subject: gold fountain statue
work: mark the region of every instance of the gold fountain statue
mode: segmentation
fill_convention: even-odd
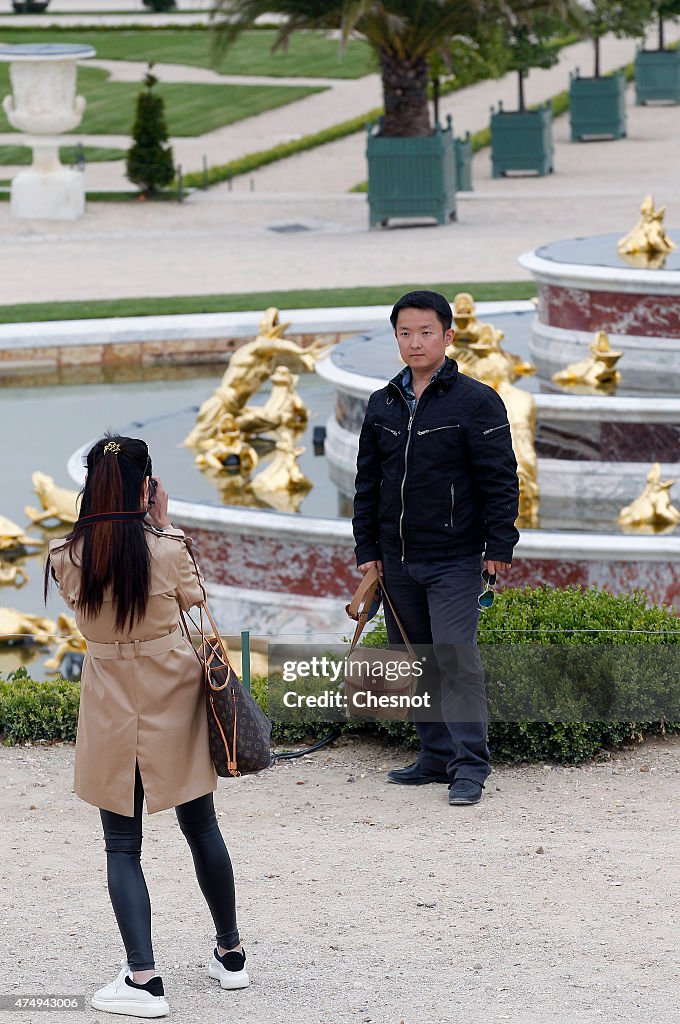
[[[507,410],[513,448],[517,461],[520,487],[519,510],[517,522],[519,526],[532,527],[538,525],[540,495],[538,481],[538,462],[535,449],[536,404],[532,394],[515,386],[512,365],[498,346],[498,340],[489,335],[471,345],[476,357],[475,378],[494,388],[503,400]]]
[[[29,506],[24,507],[25,513],[34,525],[40,525],[50,520],[55,519],[65,524],[71,525],[75,523],[78,517],[77,504],[78,492],[57,486],[52,477],[39,471],[35,471],[32,475],[33,487],[42,507],[41,512]]]
[[[277,493],[285,495],[305,493],[313,486],[308,478],[304,475],[297,462],[298,457],[305,451],[304,447],[295,446],[291,430],[280,428],[275,446],[274,457],[267,467],[254,478],[251,484],[253,493],[270,504],[274,503],[273,495]]]
[[[623,353],[612,350],[608,336],[605,331],[597,331],[589,347],[590,356],[586,359],[569,365],[563,370],[553,374],[552,382],[573,388],[578,392],[588,394],[592,393],[613,392],[621,378],[616,366]]]
[[[0,515],[0,551],[10,551],[22,549],[31,546],[42,546],[43,542],[27,535],[21,527],[9,519]]]
[[[84,654],[87,650],[85,639],[79,630],[73,617],[60,613],[57,624],[60,635],[56,638],[59,642],[57,649],[52,657],[44,662],[45,668],[53,672],[58,671],[64,658],[71,653]]]
[[[663,223],[666,207],[655,209],[653,197],[647,194],[642,203],[640,209],[640,219],[630,232],[617,242],[617,252],[634,266],[651,269],[661,269],[667,256],[676,246],[666,233]]]
[[[500,345],[505,333],[489,323],[477,320],[474,298],[470,293],[458,293],[453,300],[453,322],[455,330],[454,340],[447,348],[446,355],[456,360],[461,371],[473,377],[477,377],[476,364],[480,356],[474,347],[479,341],[486,345],[493,344],[497,352],[511,365],[514,379],[520,376],[533,374],[537,370],[533,364],[526,362],[516,355],[503,350]]]
[[[240,475],[247,478],[258,463],[258,455],[254,448],[243,440],[234,416],[226,412],[222,417],[218,425],[216,435],[200,443],[200,450],[195,459],[196,465],[202,468],[210,468],[220,472],[224,471],[229,472],[227,462],[232,456],[238,460],[237,468]]]
[[[631,503],[619,512],[619,523],[626,526],[662,528],[677,525],[680,521],[680,511],[671,503],[670,491],[676,480],[662,481],[660,462],[655,462],[646,476],[646,484],[641,494]]]
[[[41,646],[49,645],[56,633],[56,623],[52,620],[13,609],[0,607],[0,644],[16,643],[29,640]]]
[[[29,578],[22,567],[12,564],[0,558],[0,586],[12,585],[18,588],[22,586],[27,582]]]
[[[245,435],[258,434],[284,427],[296,431],[303,429],[309,418],[308,408],[295,391],[300,376],[293,374],[286,366],[278,365],[271,377],[272,391],[266,403],[260,407],[247,405],[236,418],[239,431]]]
[[[270,308],[266,312],[260,324],[260,332],[256,338],[237,349],[230,358],[229,363],[219,386],[211,397],[206,400],[200,408],[195,426],[183,442],[184,446],[196,448],[216,434],[219,423],[225,412],[238,417],[248,401],[271,375],[274,367],[280,363],[291,363],[296,370],[313,372],[317,359],[328,346],[320,340],[305,348],[281,336],[289,325],[279,323],[278,309]]]

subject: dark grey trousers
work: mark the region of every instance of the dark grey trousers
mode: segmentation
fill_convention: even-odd
[[[385,584],[409,640],[414,645],[433,645],[436,664],[431,661],[422,682],[431,696],[432,720],[423,720],[428,714],[420,710],[414,723],[421,743],[417,763],[425,773],[447,774],[450,779],[470,779],[483,784],[490,772],[487,739],[487,712],[484,673],[476,642],[479,611],[477,599],[483,588],[481,578],[482,560],[480,555],[454,557],[445,561],[403,563],[398,559],[383,557]],[[401,636],[388,604],[383,601],[389,644],[402,644]]]

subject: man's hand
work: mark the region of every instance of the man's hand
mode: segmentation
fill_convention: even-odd
[[[484,567],[490,575],[494,575],[500,572],[509,570],[511,567],[511,563],[502,562],[494,560],[484,560]]]
[[[358,570],[364,575],[372,568],[376,567],[379,575],[383,576],[383,566],[382,561],[379,560],[375,561],[370,561],[362,564],[358,566]]]

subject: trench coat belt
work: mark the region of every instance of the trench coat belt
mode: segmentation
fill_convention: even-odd
[[[123,659],[128,660],[140,657],[158,655],[176,649],[185,641],[178,624],[173,631],[161,637],[149,640],[137,640],[130,642],[99,643],[88,640],[86,642],[88,654],[92,657],[98,659]]]

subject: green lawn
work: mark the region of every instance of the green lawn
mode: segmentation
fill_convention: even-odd
[[[476,301],[518,300],[532,298],[537,294],[534,282],[465,282],[443,283],[419,282],[381,286],[338,289],[299,290],[199,296],[181,296],[166,298],[150,298],[44,303],[0,306],[0,323],[10,323],[107,317],[250,311],[276,306],[282,309],[393,304],[399,296],[407,291],[423,287],[437,290],[451,299],[459,291],[471,292]]]
[[[24,166],[32,163],[32,151],[24,146],[0,146],[0,166]],[[84,147],[84,154],[87,162],[115,161],[123,159],[126,155],[125,150],[113,148]],[[76,147],[72,146],[60,147],[60,159],[64,165],[70,165],[74,162]]]
[[[165,100],[169,135],[180,136],[196,136],[305,97],[321,90],[297,86],[268,86],[181,84],[159,84],[158,90]],[[102,70],[83,66],[78,72],[78,89],[87,100],[87,108],[78,132],[82,134],[130,134],[133,123],[136,99],[142,84],[111,82],[108,74]],[[0,94],[4,95],[10,91],[7,64],[0,64]],[[12,131],[3,112],[0,118],[0,131]]]
[[[363,41],[351,40],[347,45],[343,59],[339,59],[338,42],[319,32],[297,33],[292,37],[286,51],[271,52],[276,33],[272,30],[258,30],[245,33],[218,65],[221,73],[234,75],[301,76],[339,78],[357,78],[376,70],[371,50]],[[80,29],[46,30],[5,29],[3,25],[2,43],[33,42],[69,42],[93,45],[100,59],[160,62],[213,67],[210,50],[211,38],[209,30],[191,29],[156,29],[152,31]]]

